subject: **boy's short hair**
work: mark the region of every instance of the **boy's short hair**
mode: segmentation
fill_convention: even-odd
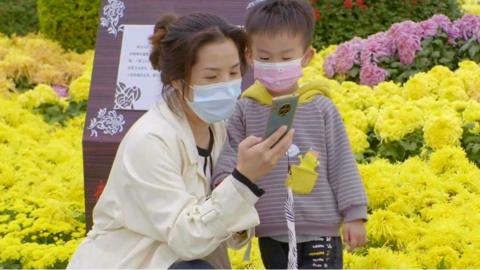
[[[246,31],[250,34],[260,34],[275,35],[281,32],[286,31],[292,34],[296,34],[300,33],[304,36],[305,48],[307,48],[311,43],[314,35],[315,23],[314,11],[312,6],[308,0],[265,0],[263,1],[259,1],[251,6],[248,10],[245,27]]]

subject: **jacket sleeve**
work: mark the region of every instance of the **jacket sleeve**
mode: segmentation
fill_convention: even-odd
[[[243,110],[245,99],[240,99],[237,103],[235,110],[232,116],[228,119],[227,124],[227,138],[224,147],[216,164],[214,170],[212,177],[212,182],[213,186],[217,185],[233,172],[236,167],[237,161],[237,157],[238,145],[245,139],[246,135],[246,128],[244,124],[243,115]]]
[[[126,197],[123,201],[122,208],[125,226],[133,231],[140,233],[159,241],[164,242],[183,260],[190,260],[202,258],[214,251],[220,243],[231,237],[234,232],[246,230],[259,224],[259,218],[254,206],[255,201],[250,200],[241,195],[235,187],[233,176],[227,176],[223,182],[214,190],[209,198],[197,198],[188,192],[181,172],[182,162],[178,150],[169,148],[169,144],[156,135],[148,134],[145,138],[137,141],[126,147],[123,158],[123,170],[128,179],[123,188]]]
[[[356,220],[367,220],[367,199],[361,176],[360,176],[350,143],[346,134],[343,121],[335,105],[328,99],[322,99],[323,115],[325,123],[328,162],[327,166],[328,172],[328,179],[335,195],[338,207],[344,222],[348,222]]]

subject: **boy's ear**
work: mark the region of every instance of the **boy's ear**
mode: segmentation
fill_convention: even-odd
[[[309,65],[315,54],[315,49],[311,46],[307,49],[302,61],[302,66],[303,68]]]

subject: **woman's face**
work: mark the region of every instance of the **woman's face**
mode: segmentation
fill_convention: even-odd
[[[232,40],[228,39],[221,41],[207,44],[198,50],[196,63],[192,68],[190,85],[205,85],[230,81],[242,78],[241,77],[239,51]],[[190,99],[192,99],[193,93],[189,93]]]

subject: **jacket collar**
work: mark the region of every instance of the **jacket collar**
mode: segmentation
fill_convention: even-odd
[[[155,106],[163,116],[169,123],[177,133],[187,152],[188,158],[191,164],[195,164],[198,163],[198,151],[196,145],[195,139],[192,132],[191,128],[186,118],[182,112],[181,116],[176,115],[173,113],[165,102],[158,102]],[[219,122],[212,125],[212,130],[214,138],[214,144],[212,152],[212,158],[215,164],[218,158],[223,147],[226,136],[225,124],[223,122]]]

